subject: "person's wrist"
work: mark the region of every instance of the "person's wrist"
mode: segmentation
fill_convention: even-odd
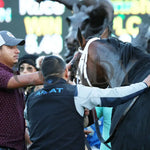
[[[150,86],[144,81],[143,82],[149,89]]]

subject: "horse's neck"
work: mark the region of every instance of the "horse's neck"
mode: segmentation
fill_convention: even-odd
[[[127,66],[128,67],[124,67],[120,62],[119,65],[114,64],[114,65],[112,64],[113,69],[113,73],[110,72],[109,75],[108,75],[111,87],[121,86],[121,85],[125,79],[125,78],[128,74],[128,73],[134,65],[135,64],[137,60],[133,60],[129,62]]]
[[[125,79],[124,84],[129,84],[139,82],[144,80],[144,78],[146,78],[150,73],[150,58],[147,57],[147,58],[142,59],[138,60],[138,61],[130,70]]]

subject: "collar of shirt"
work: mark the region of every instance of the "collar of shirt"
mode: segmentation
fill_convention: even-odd
[[[59,83],[67,83],[67,81],[65,79],[57,77],[51,77],[47,79],[44,83],[44,87],[52,86],[53,85]]]
[[[19,75],[19,72],[14,70],[13,68],[10,68],[4,64],[0,63],[0,70],[3,69],[16,75]]]

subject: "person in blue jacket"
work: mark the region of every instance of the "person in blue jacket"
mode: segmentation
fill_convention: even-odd
[[[26,104],[27,106],[27,116],[29,123],[29,127],[30,137],[32,144],[29,149],[32,150],[85,150],[85,138],[83,120],[84,122],[84,109],[86,108],[90,110],[96,106],[105,107],[112,107],[126,102],[132,98],[144,92],[150,85],[150,75],[142,82],[133,84],[129,86],[120,87],[104,89],[99,88],[95,87],[87,87],[83,85],[73,85],[68,82],[69,77],[67,68],[65,62],[61,57],[53,55],[45,57],[42,63],[41,71],[43,75],[44,81],[44,87],[38,91],[34,92],[29,96]]]

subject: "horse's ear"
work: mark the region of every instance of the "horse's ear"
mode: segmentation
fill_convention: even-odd
[[[78,28],[78,30],[77,35],[79,44],[82,49],[84,49],[84,47],[86,43],[86,41],[84,37],[81,32],[80,28]]]

